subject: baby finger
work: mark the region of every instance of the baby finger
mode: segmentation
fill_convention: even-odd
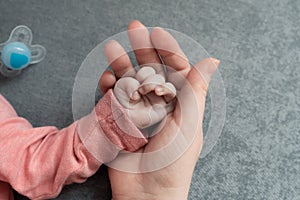
[[[155,88],[155,94],[159,96],[164,96],[165,100],[168,102],[170,102],[174,97],[175,99],[176,93],[176,89],[172,83],[167,82],[167,83],[160,85]]]

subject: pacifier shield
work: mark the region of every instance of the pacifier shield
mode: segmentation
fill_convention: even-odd
[[[36,44],[32,45],[32,31],[28,27],[23,25],[19,25],[13,29],[8,40],[4,43],[0,43],[0,50],[1,54],[0,65],[0,74],[6,77],[12,77],[16,76],[20,74],[22,70],[31,64],[35,64],[38,63],[44,59],[46,55],[46,50],[43,46]]]
[[[13,42],[6,44],[2,50],[1,58],[2,58],[4,65],[13,70],[18,70],[22,69],[26,67],[30,64],[31,54],[31,52],[29,48],[24,44],[20,42]]]
[[[10,62],[11,66],[16,69],[19,69],[23,67],[21,66],[26,66],[29,61],[28,57],[22,54],[14,53],[12,53],[10,59],[11,57]]]

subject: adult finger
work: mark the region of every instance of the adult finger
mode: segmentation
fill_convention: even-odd
[[[101,76],[99,81],[99,85],[101,93],[104,94],[110,89],[113,88],[114,85],[116,81],[116,78],[114,74],[108,70],[106,70]]]
[[[177,124],[178,124],[183,135],[186,140],[191,142],[191,145],[185,154],[186,159],[189,159],[192,163],[196,161],[198,157],[202,147],[203,143],[203,137],[202,122],[204,113],[206,96],[208,87],[211,77],[216,70],[220,62],[219,60],[212,58],[207,58],[197,63],[191,70],[187,76],[187,80],[185,84],[179,94],[177,104],[174,113],[174,118]]]
[[[136,57],[136,59],[139,65],[145,65],[150,64],[155,68],[156,72],[161,74],[164,75],[164,69],[160,59],[150,40],[150,35],[147,28],[140,22],[136,20],[133,20],[128,26],[128,34],[129,40]]]
[[[188,60],[186,56],[175,39],[170,33],[166,31],[161,28],[154,28],[150,35],[151,41],[153,45],[161,57],[163,61],[166,66],[168,74],[168,81],[172,82],[175,86],[176,88],[180,88],[180,87],[184,81],[184,79],[179,80],[178,75],[183,76],[181,77],[186,77],[186,76],[190,70],[190,65]]]
[[[119,78],[126,74],[126,76],[131,76],[127,74],[134,72],[135,71],[128,55],[124,49],[117,41],[113,40],[110,40],[106,45],[104,50],[107,60],[108,63],[113,70],[116,76]]]
[[[208,87],[211,77],[216,70],[220,62],[219,60],[212,58],[207,58],[197,63],[192,69],[191,69],[186,78],[186,82],[177,96],[178,100],[174,114],[175,119],[178,123],[183,119],[190,119],[192,118],[199,122],[202,121],[203,113],[204,113],[205,99]],[[188,123],[182,125],[184,126],[190,124]]]

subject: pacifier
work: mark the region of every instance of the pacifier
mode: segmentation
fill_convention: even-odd
[[[31,44],[32,40],[32,31],[27,26],[21,25],[14,28],[11,33],[9,39],[5,42],[0,44],[0,51],[1,55],[0,64],[0,73],[6,77],[13,77],[20,74],[22,70],[32,64],[38,63],[44,59],[46,55],[46,49],[42,46],[37,44],[33,45]]]

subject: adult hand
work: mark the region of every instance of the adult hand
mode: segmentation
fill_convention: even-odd
[[[165,146],[172,141],[179,131],[182,136],[182,140],[191,141],[191,143],[178,159],[163,168],[153,171],[145,173],[128,173],[109,168],[109,176],[111,183],[113,200],[126,199],[181,199],[187,199],[192,176],[199,155],[202,147],[203,139],[202,123],[205,104],[205,99],[210,79],[220,62],[213,58],[208,58],[203,60],[196,64],[191,68],[187,59],[174,38],[166,31],[160,28],[154,28],[150,34],[146,27],[138,21],[132,21],[128,27],[128,34],[130,42],[135,54],[139,66],[151,63],[157,64],[157,72],[161,72],[161,65],[162,61],[168,68],[166,74],[167,80],[173,84],[177,90],[177,103],[173,112],[166,116],[164,122],[157,133],[149,139],[149,143],[140,151],[144,153],[153,152]],[[129,57],[121,45],[116,42],[111,42],[106,45],[105,53],[109,63],[113,70],[114,74],[108,71],[103,74],[100,80],[101,91],[105,93],[108,89],[113,87],[117,79],[122,77],[127,72],[133,70]],[[141,166],[146,165],[143,162]]]

